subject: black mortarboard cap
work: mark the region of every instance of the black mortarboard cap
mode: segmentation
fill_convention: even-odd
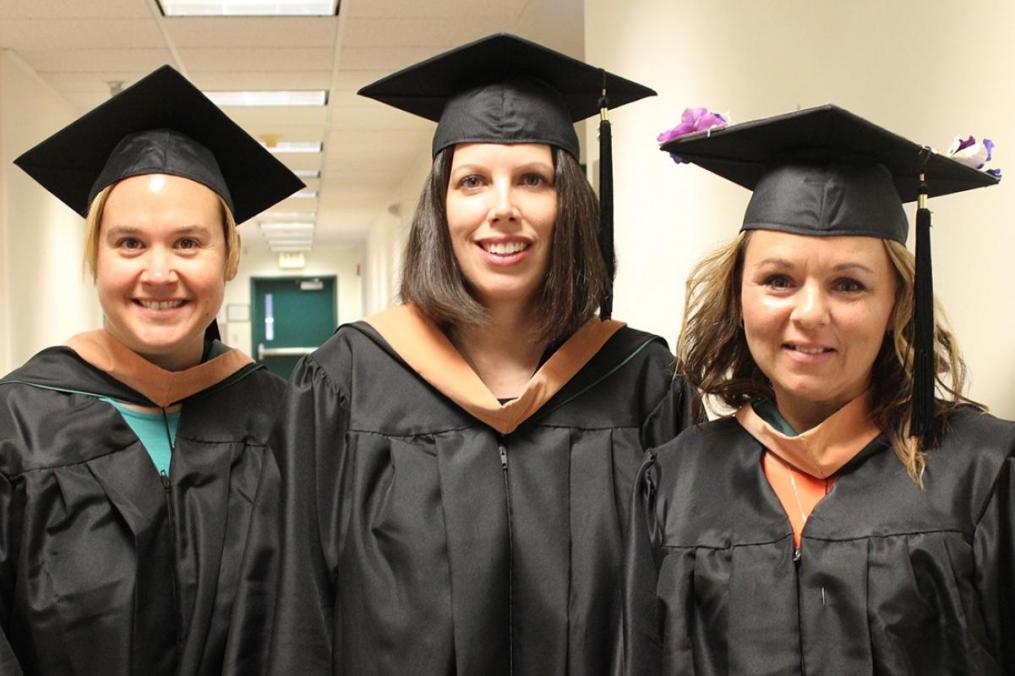
[[[223,198],[239,224],[303,187],[304,183],[171,66],[163,66],[103,103],[17,158],[15,163],[77,213],[85,216],[95,195],[104,188],[130,176],[159,173],[181,176],[203,184]]]
[[[359,94],[439,123],[432,142],[432,154],[459,143],[541,143],[558,147],[579,158],[579,144],[573,123],[600,113],[600,193],[601,207],[600,248],[612,280],[614,272],[611,129],[605,111],[656,94],[652,89],[511,34],[495,34],[456,48],[415,64],[360,89]],[[600,303],[600,316],[608,319],[612,310],[612,290],[608,291]]]
[[[916,200],[920,196],[921,174],[926,177],[927,196],[937,196],[995,184],[997,179],[895,134],[834,105],[827,105],[680,137],[662,145],[662,149],[754,191],[744,222],[744,229],[770,229],[817,235],[865,235],[905,242],[909,227],[900,204]]]
[[[901,203],[921,200],[917,211],[916,276],[914,287],[912,433],[931,444],[938,430],[934,417],[935,380],[933,294],[930,246],[930,212],[925,205],[925,197],[943,195],[996,184],[1000,179],[905,139],[835,105],[827,105],[680,137],[663,144],[661,149],[755,191],[746,211],[742,230],[764,229],[816,236],[870,236],[905,243],[909,228]]]
[[[495,34],[442,53],[394,73],[360,89],[359,94],[439,123],[433,141],[433,155],[452,144],[469,142],[514,143],[544,143],[563,148],[577,158],[580,150],[573,123],[600,113],[604,87],[609,99],[609,106],[614,108],[656,94],[651,89],[535,43],[510,34]]]

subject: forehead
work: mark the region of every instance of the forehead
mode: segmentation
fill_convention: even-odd
[[[778,262],[800,267],[819,268],[858,263],[876,271],[888,272],[890,263],[882,240],[874,237],[860,236],[807,236],[768,230],[754,230],[747,241],[744,265],[748,267]]]
[[[179,176],[164,174],[146,174],[126,178],[116,183],[112,188],[107,199],[104,210],[130,209],[143,210],[147,209],[184,211],[219,210],[220,200],[217,194],[203,184]]]
[[[452,168],[467,164],[495,165],[500,164],[524,164],[538,162],[553,164],[551,147],[546,144],[501,144],[479,143],[456,144],[452,161]]]

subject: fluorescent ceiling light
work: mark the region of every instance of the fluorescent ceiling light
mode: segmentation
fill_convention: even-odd
[[[309,222],[313,221],[316,216],[316,212],[312,210],[307,211],[270,211],[264,212],[260,215],[259,222],[272,221]]]
[[[316,199],[318,196],[318,191],[314,190],[301,190],[289,196],[289,199]]]
[[[212,102],[221,107],[275,107],[322,106],[327,104],[327,92],[323,90],[219,90],[203,92]]]
[[[304,244],[271,245],[270,250],[276,252],[291,252],[310,251],[313,246],[309,243]]]
[[[297,177],[302,178],[319,179],[321,174],[320,170],[297,169],[294,172]]]
[[[267,236],[278,233],[312,233],[315,227],[313,223],[289,222],[264,222],[259,223],[260,231]]]
[[[338,0],[158,0],[164,15],[169,16],[332,16],[338,14]]]
[[[270,146],[262,141],[262,145],[268,149],[272,154],[289,153],[318,153],[322,152],[323,146],[323,142],[319,141],[280,141]]]

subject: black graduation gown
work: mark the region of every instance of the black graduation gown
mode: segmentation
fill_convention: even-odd
[[[691,393],[673,374],[673,358],[662,339],[627,328],[615,333],[562,389],[513,432],[499,435],[421,379],[370,325],[359,323],[343,327],[315,353],[301,362],[292,377],[279,433],[272,439],[284,483],[283,548],[274,569],[278,586],[270,592],[258,586],[237,629],[244,639],[229,673],[259,673],[290,674],[497,676],[503,674],[605,674],[618,657],[623,544],[631,491],[646,448],[671,438],[693,420]],[[267,567],[271,558],[261,550],[250,558]],[[267,621],[274,607],[274,631],[253,626]]]
[[[208,675],[221,673],[222,658],[244,544],[262,465],[274,461],[264,445],[285,383],[259,366],[249,365],[219,383],[184,400],[168,481],[162,481],[145,449],[114,407],[92,396],[53,389],[93,393],[152,407],[151,401],[83,361],[68,347],[47,348],[0,382],[0,674]],[[211,357],[226,350],[220,343],[212,345]]]
[[[689,430],[657,451],[640,474],[636,511],[649,518],[630,529],[625,611],[628,675],[717,675],[970,675],[1015,674],[1015,424],[966,408],[953,415],[941,447],[929,452],[923,491],[911,479],[882,434],[837,473],[833,489],[814,509],[803,530],[799,557],[795,557],[792,528],[762,469],[763,447],[733,419],[723,419]]]

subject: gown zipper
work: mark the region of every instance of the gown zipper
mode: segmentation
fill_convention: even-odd
[[[170,581],[173,601],[178,627],[175,633],[176,655],[177,660],[182,652],[182,624],[180,620],[180,605],[176,574],[177,545],[175,517],[171,490],[172,485],[170,476],[174,459],[175,444],[169,426],[167,410],[162,407],[163,420],[165,428],[167,441],[170,448],[170,461],[169,470],[160,470],[159,475],[163,486],[169,524],[169,536],[171,540],[174,559],[172,567],[173,573]]]
[[[514,674],[513,665],[513,525],[512,506],[509,477],[507,440],[504,434],[498,434],[498,449],[504,483],[507,515],[508,543],[508,637],[509,659],[509,674]]]

